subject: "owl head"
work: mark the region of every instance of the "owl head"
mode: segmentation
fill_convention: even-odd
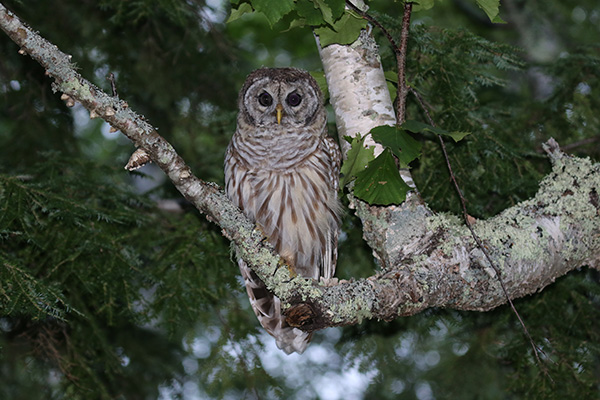
[[[308,72],[293,68],[262,68],[252,72],[247,78],[240,92],[238,100],[239,104],[240,116],[247,123],[254,126],[267,127],[280,125],[291,127],[302,127],[311,125],[320,113],[324,113],[323,104],[323,96],[316,81]]]

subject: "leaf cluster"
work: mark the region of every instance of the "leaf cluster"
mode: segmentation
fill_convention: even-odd
[[[421,156],[422,143],[412,138],[411,133],[430,133],[437,135],[451,137],[456,142],[462,140],[470,132],[451,132],[413,120],[408,120],[400,126],[390,126],[386,125],[373,128],[370,133],[375,141],[385,147],[383,152],[375,158],[373,148],[364,146],[364,138],[359,135],[353,138],[349,137],[344,138],[352,145],[341,168],[342,177],[340,182],[342,187],[353,181],[353,195],[370,204],[381,205],[400,204],[405,200],[409,187],[400,176],[399,169],[408,169],[410,163]]]
[[[387,137],[391,146],[387,146],[381,154],[375,157],[373,148],[364,146],[364,138],[359,135],[353,138],[349,137],[344,138],[352,145],[347,154],[347,158],[343,164],[341,170],[342,177],[340,183],[342,187],[353,181],[353,195],[371,204],[383,205],[400,204],[405,198],[409,188],[399,175],[398,168],[393,153],[401,160],[414,159],[415,155],[402,156],[408,154],[407,149],[404,145],[408,137],[401,131],[397,132],[395,128],[387,126],[383,126],[375,132],[371,131],[380,141],[382,137]],[[404,138],[402,149],[398,144],[399,138]]]
[[[238,5],[232,11],[228,22],[234,21],[247,14],[255,12],[264,15],[272,27],[284,19],[289,29],[308,26],[314,28],[314,33],[319,37],[321,46],[326,46],[333,43],[344,44],[350,44],[357,39],[361,29],[366,28],[366,21],[356,14],[345,9],[345,0],[287,0],[275,2],[267,0],[248,0],[233,2]]]

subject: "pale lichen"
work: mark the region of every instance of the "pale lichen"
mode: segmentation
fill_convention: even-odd
[[[336,291],[330,296],[326,298],[327,303],[334,314],[332,318],[333,322],[336,323],[352,320],[356,320],[359,324],[364,319],[369,319],[373,317],[372,310],[374,301],[372,288],[364,281],[352,283],[350,290]]]

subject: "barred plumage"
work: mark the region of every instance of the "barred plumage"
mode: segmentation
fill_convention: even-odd
[[[263,231],[276,250],[298,274],[308,278],[333,277],[337,258],[337,244],[340,208],[338,199],[340,152],[334,140],[326,136],[326,114],[321,93],[315,80],[305,71],[289,68],[263,68],[250,73],[240,93],[237,128],[227,151],[225,163],[226,193]],[[278,347],[287,353],[304,351],[312,335],[287,325],[278,300],[240,258],[238,262],[252,306],[262,326],[276,338]]]

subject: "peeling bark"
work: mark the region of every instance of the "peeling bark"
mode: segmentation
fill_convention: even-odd
[[[414,195],[400,207],[370,207],[356,201],[357,212],[361,213],[366,237],[379,254],[384,268],[377,274],[365,279],[328,286],[292,274],[262,235],[228,199],[218,185],[197,179],[171,146],[143,118],[132,111],[124,101],[106,94],[76,73],[67,55],[32,31],[0,4],[0,26],[24,52],[38,61],[55,80],[53,88],[67,95],[120,130],[148,155],[169,177],[180,192],[213,222],[221,227],[224,235],[234,242],[240,255],[288,308],[288,321],[309,331],[326,327],[358,323],[366,318],[389,320],[402,316],[412,315],[430,307],[446,307],[463,310],[488,310],[506,302],[494,272],[464,225],[455,216],[433,213]],[[473,227],[500,270],[510,297],[514,298],[537,292],[565,273],[585,265],[600,269],[600,165],[585,159],[569,157],[560,151],[555,143],[550,142],[545,146],[553,166],[552,173],[544,178],[536,195],[488,220],[477,222]],[[392,123],[393,109],[382,102],[377,101],[357,110],[373,110],[376,114],[353,111],[349,113],[373,120],[375,124]],[[369,76],[367,68],[354,69],[346,63],[345,82],[359,86],[362,71]],[[344,118],[340,122],[340,130],[365,132],[363,125],[357,128]],[[344,97],[329,77],[333,97]],[[381,86],[373,85],[374,94],[383,96]],[[366,57],[373,67],[377,64],[374,59]],[[347,54],[348,49],[338,49],[341,54]]]

